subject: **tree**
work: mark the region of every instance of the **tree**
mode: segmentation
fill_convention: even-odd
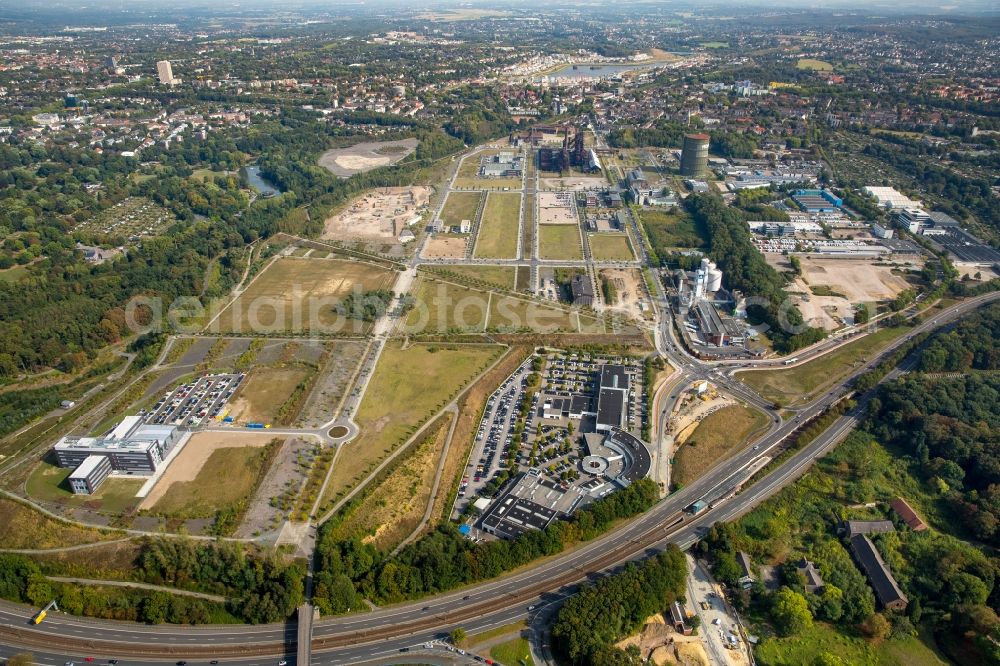
[[[449,637],[453,645],[459,646],[464,643],[467,637],[466,631],[461,627],[456,627],[450,632]]]
[[[804,596],[787,587],[782,587],[775,594],[772,600],[771,616],[779,633],[785,636],[791,636],[811,627],[813,618],[807,601]]]
[[[861,624],[859,628],[866,636],[875,639],[885,639],[890,636],[892,629],[891,623],[881,614],[875,613],[866,618]]]

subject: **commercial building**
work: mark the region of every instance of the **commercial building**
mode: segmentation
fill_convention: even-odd
[[[807,190],[803,189],[795,192],[792,197],[802,210],[808,213],[828,213],[837,212],[843,204],[842,199],[825,189],[819,190]]]
[[[89,457],[94,455],[108,457],[113,471],[138,474],[152,474],[181,437],[183,432],[174,426],[164,425],[143,425],[141,417],[131,416],[126,418],[105,437],[62,437],[53,448],[59,467],[78,467]]]
[[[890,209],[911,208],[920,208],[922,204],[913,200],[891,187],[871,186],[867,186],[862,189],[864,193],[874,198],[879,206]]]
[[[922,228],[930,225],[930,217],[924,210],[918,207],[908,207],[900,210],[897,216],[898,224],[913,234],[919,233]]]
[[[524,160],[520,154],[508,151],[504,151],[492,156],[483,157],[480,162],[480,166],[479,175],[486,178],[498,177],[503,177],[520,178],[523,172]]]
[[[597,406],[596,427],[598,431],[608,431],[614,428],[625,428],[626,406],[628,402],[629,388],[629,382],[624,366],[616,364],[604,364],[601,369],[599,384]]]
[[[574,306],[589,307],[593,305],[594,297],[594,290],[590,279],[588,275],[582,274],[573,277],[570,284]]]
[[[683,176],[694,177],[702,177],[708,173],[708,157],[710,137],[706,134],[692,134],[684,136],[680,167],[680,171]]]
[[[74,494],[94,494],[104,481],[112,473],[112,465],[109,457],[102,455],[90,455],[69,475],[68,480],[71,489]]]
[[[877,223],[872,223],[872,233],[875,237],[883,239],[889,239],[893,237],[893,230],[885,227]]]
[[[908,603],[908,599],[899,587],[886,564],[881,557],[872,541],[865,534],[858,534],[850,539],[850,549],[856,561],[866,576],[880,605],[885,609],[901,611],[905,610]]]
[[[170,61],[164,60],[156,63],[157,74],[160,83],[164,85],[173,85],[179,82],[179,80],[175,79],[172,72],[172,66]]]

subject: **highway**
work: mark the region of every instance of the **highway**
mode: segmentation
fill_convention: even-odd
[[[866,404],[864,397],[857,408],[835,421],[823,434],[750,487],[732,496],[754,469],[803,423],[819,414],[843,396],[851,379],[873,367],[914,335],[950,323],[983,304],[1000,298],[997,292],[960,302],[914,328],[910,335],[901,337],[832,389],[798,410],[794,421],[773,421],[771,428],[758,442],[717,465],[708,475],[658,503],[655,507],[609,534],[515,574],[424,600],[359,614],[321,619],[314,624],[313,664],[349,664],[398,653],[399,648],[418,645],[461,625],[470,634],[533,616],[568,595],[580,581],[632,559],[644,557],[671,542],[685,547],[697,540],[710,524],[738,517],[796,479],[854,427]],[[295,624],[197,627],[155,626],[80,618],[53,613],[37,628],[27,622],[35,609],[0,601],[0,645],[33,647],[37,663],[81,662],[84,656],[122,659],[122,664],[173,663],[181,659],[193,664],[217,658],[238,666],[274,665],[280,657],[294,664]],[[762,400],[719,369],[704,366],[679,350],[668,327],[656,343],[670,360],[693,379],[707,378],[766,410]],[[714,505],[694,518],[682,511],[698,498]]]

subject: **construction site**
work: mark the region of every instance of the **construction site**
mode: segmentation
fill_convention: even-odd
[[[325,240],[343,240],[347,239],[387,241],[400,239],[403,232],[408,230],[420,220],[426,209],[431,191],[431,187],[392,187],[369,191],[352,200],[343,211],[325,220],[323,233],[321,238]]]

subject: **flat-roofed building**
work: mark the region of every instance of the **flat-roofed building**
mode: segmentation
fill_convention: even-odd
[[[597,406],[596,427],[598,431],[607,431],[613,428],[624,428],[629,394],[629,380],[624,365],[607,363],[603,365],[600,373]]]
[[[142,474],[150,474],[154,472],[182,435],[182,431],[174,426],[143,425],[139,416],[125,419],[105,437],[63,437],[53,447],[59,467],[78,467],[89,455],[107,456],[114,471]]]
[[[70,487],[74,494],[94,494],[100,486],[112,472],[112,466],[109,457],[101,455],[90,455],[69,475],[68,480]]]

